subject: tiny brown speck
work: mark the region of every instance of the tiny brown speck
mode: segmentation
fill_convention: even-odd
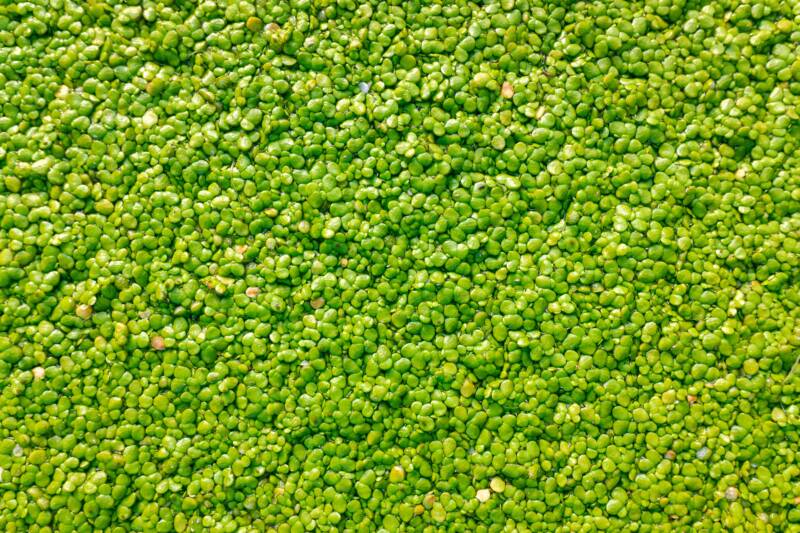
[[[163,337],[159,336],[155,336],[153,337],[152,337],[150,342],[151,346],[154,350],[164,350],[166,346],[165,347],[165,342]]]
[[[432,493],[427,493],[424,498],[423,501],[424,506],[428,508],[432,507],[433,505],[436,501],[436,496]]]
[[[325,299],[321,297],[314,299],[310,301],[310,304],[313,309],[318,309],[322,307],[325,303]]]
[[[257,17],[249,17],[246,22],[247,28],[252,32],[257,32],[262,30],[264,26],[262,20]]]

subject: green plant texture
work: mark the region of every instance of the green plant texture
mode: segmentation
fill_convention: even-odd
[[[434,0],[30,0],[0,3],[0,530],[12,533],[172,532],[248,533],[353,532],[796,532],[800,530],[800,8],[798,0]]]

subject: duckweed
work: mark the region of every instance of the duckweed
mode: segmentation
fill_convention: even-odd
[[[796,2],[773,0],[384,1],[30,0],[0,7],[0,530],[12,532],[173,531],[183,532],[420,531],[794,531],[800,528],[800,406],[800,50],[800,18]]]

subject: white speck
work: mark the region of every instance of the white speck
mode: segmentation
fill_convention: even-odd
[[[152,109],[148,109],[144,114],[142,118],[142,122],[145,127],[149,128],[153,126],[158,123],[158,117]]]
[[[13,455],[17,457],[21,457],[23,455],[23,451],[22,447],[18,444],[16,444],[13,450]]]
[[[364,82],[360,82],[358,85],[360,91],[365,94],[368,93],[371,87],[371,83]]]
[[[63,85],[59,87],[60,88],[56,91],[55,95],[57,98],[62,99],[66,98],[70,91],[69,87],[65,85]]]
[[[697,451],[696,455],[698,459],[704,460],[705,459],[711,454],[711,450],[707,447],[702,447],[701,449]]]
[[[40,379],[44,377],[45,373],[45,372],[44,368],[40,367],[35,367],[32,371],[33,374],[35,379]]]
[[[481,489],[476,492],[476,497],[481,503],[485,502],[489,500],[491,496],[491,491],[488,489],[483,488],[485,489]]]
[[[739,491],[734,487],[728,487],[725,492],[725,498],[730,501],[734,501],[738,499],[739,493]]]

